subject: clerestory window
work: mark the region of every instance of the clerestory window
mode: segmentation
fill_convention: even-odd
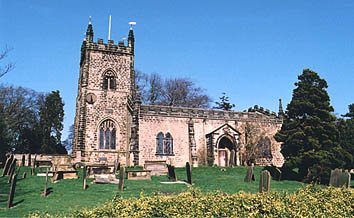
[[[157,146],[156,149],[156,154],[161,155],[173,155],[173,139],[170,133],[166,133],[166,135],[165,135],[161,132],[157,134],[156,141]]]
[[[111,120],[106,120],[100,125],[99,132],[99,149],[116,149],[116,128],[115,123]]]

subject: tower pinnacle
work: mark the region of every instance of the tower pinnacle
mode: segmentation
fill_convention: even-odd
[[[94,33],[93,34],[93,29],[91,21],[91,15],[89,18],[89,22],[86,33],[86,40],[87,42],[91,42],[93,41],[93,37]]]
[[[279,109],[278,114],[279,116],[283,116],[284,112],[283,113],[282,101],[283,100],[279,99]]]

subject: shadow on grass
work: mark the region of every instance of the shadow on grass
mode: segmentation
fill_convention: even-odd
[[[24,199],[21,200],[12,204],[12,207],[14,207],[18,205],[19,204],[23,203],[24,201]]]

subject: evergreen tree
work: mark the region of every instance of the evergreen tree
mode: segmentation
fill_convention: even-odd
[[[43,105],[40,109],[39,116],[40,114],[40,125],[42,138],[41,153],[45,153],[52,154],[61,153],[59,154],[67,153],[64,146],[61,143],[61,131],[63,130],[63,126],[64,110],[63,111],[64,104],[60,95],[59,91],[54,91],[47,96],[46,97]]]
[[[308,69],[304,69],[302,74],[297,77],[299,81],[295,83],[296,88],[293,91],[292,99],[286,110],[281,130],[275,135],[275,139],[282,144],[281,152],[285,159],[284,169],[292,170],[298,167],[298,178],[305,181],[327,183],[328,181],[331,168],[340,168],[344,166],[343,155],[346,152],[338,145],[339,135],[335,123],[336,117],[330,113],[334,111],[330,103],[330,99],[326,90],[327,86],[327,82],[316,73]]]
[[[218,105],[213,108],[218,109],[229,111],[234,107],[235,107],[235,104],[231,104],[229,101],[229,97],[227,97],[225,92],[223,92],[221,97],[219,98],[220,100],[220,102],[215,102],[216,105]]]
[[[354,167],[354,104],[351,104],[347,107],[349,108],[349,112],[342,116],[350,119],[344,120],[345,119],[340,119],[338,123],[338,130],[340,130],[340,142],[341,146],[345,151],[349,153],[347,156],[346,164],[345,168],[348,169],[353,169]]]

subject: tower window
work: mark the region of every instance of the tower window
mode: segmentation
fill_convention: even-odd
[[[170,133],[167,133],[164,137],[164,134],[160,132],[157,136],[156,139],[157,146],[156,150],[156,154],[163,155],[173,155],[173,139]]]
[[[100,125],[99,132],[99,149],[115,149],[116,147],[116,130],[115,123],[111,120],[106,120]]]
[[[116,87],[116,79],[112,71],[108,71],[104,74],[103,79],[103,89],[106,90],[114,90]]]

